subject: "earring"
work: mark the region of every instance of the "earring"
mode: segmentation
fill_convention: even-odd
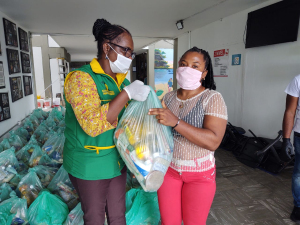
[[[108,56],[106,55],[105,59],[108,59]]]

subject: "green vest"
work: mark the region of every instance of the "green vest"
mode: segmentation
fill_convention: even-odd
[[[113,141],[114,129],[109,130],[95,137],[88,136],[81,127],[76,118],[73,110],[71,104],[68,103],[65,97],[66,106],[65,123],[66,121],[65,137],[66,137],[63,154],[63,164],[66,171],[75,177],[86,180],[110,179],[120,175],[120,172],[125,165],[118,152]],[[78,69],[78,71],[82,71],[90,74],[96,84],[98,93],[101,100],[101,105],[108,103],[112,100],[122,91],[124,87],[130,84],[130,83],[126,78],[119,88],[114,78],[106,74],[98,74],[94,73],[90,65],[85,65]],[[125,109],[124,106],[118,117],[119,121]]]

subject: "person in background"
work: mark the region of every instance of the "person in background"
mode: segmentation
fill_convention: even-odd
[[[285,90],[286,94],[287,94],[286,99],[286,107],[283,120],[283,143],[280,154],[282,160],[287,162],[291,160],[292,156],[296,155],[295,156],[295,160],[293,173],[292,178],[292,192],[294,200],[294,208],[290,216],[291,220],[300,224],[300,104],[299,100],[300,92],[300,75],[297,75],[289,84]],[[291,143],[290,138],[293,129],[294,133],[294,149]]]
[[[219,92],[215,91],[216,88],[213,76],[213,71],[211,59],[208,52],[195,47],[184,53],[179,62],[179,67],[176,72],[176,78],[178,83],[181,88],[177,90],[167,93],[162,100],[163,109],[149,109],[149,115],[155,115],[159,123],[173,128],[174,144],[173,158],[162,185],[158,192],[158,198],[161,215],[162,225],[181,225],[183,223],[189,225],[195,224],[200,225],[206,224],[207,217],[214,197],[216,188],[215,177],[216,176],[214,152],[220,144],[225,132],[227,121],[227,108],[222,96]]]
[[[64,147],[64,159],[63,166],[69,174],[70,179],[78,194],[84,214],[84,224],[89,225],[104,224],[106,211],[108,224],[115,225],[125,225],[125,205],[126,167],[117,150],[113,140],[113,135],[119,119],[122,115],[129,100],[132,99],[139,101],[145,101],[150,91],[149,87],[144,85],[141,81],[136,81],[131,84],[125,77],[130,67],[133,58],[135,57],[133,40],[129,31],[123,27],[118,25],[113,25],[104,19],[98,19],[94,24],[93,29],[93,33],[97,42],[98,52],[98,57],[92,60],[90,64],[82,67],[68,74],[65,81],[65,89],[66,111],[65,119],[66,125],[65,135],[66,139]]]

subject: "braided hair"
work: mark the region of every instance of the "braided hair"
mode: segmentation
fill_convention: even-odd
[[[108,22],[107,20],[103,19],[97,19],[94,24],[93,29],[93,34],[95,38],[95,41],[97,41],[97,45],[98,51],[97,55],[98,59],[101,59],[101,56],[103,52],[103,43],[106,41],[112,41],[116,39],[117,44],[121,40],[119,36],[125,32],[132,36],[130,32],[125,28],[119,25],[115,25]]]
[[[208,71],[206,76],[205,80],[202,81],[202,86],[211,90],[216,90],[216,85],[214,81],[213,72],[213,67],[211,58],[208,52],[202,49],[200,49],[197,47],[193,47],[185,52],[181,58],[183,58],[187,53],[192,52],[197,52],[203,55],[205,63],[205,70],[207,70]]]

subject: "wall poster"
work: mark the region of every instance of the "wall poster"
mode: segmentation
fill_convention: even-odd
[[[173,91],[173,58],[174,50],[172,49],[155,49],[155,67],[154,71],[155,79],[155,91],[159,99],[161,100],[166,93]]]
[[[214,51],[214,69],[213,67],[214,73],[214,77],[228,77],[229,59],[229,49],[222,49],[220,50]]]
[[[11,90],[12,102],[14,102],[22,98],[23,98],[22,82],[21,77],[22,76],[17,76],[19,77],[14,77],[10,78],[10,84]]]
[[[18,47],[17,35],[17,31],[16,24],[4,18],[3,19],[4,29],[5,35],[6,45],[16,47]]]
[[[5,81],[4,70],[3,63],[4,62],[0,61],[0,89],[6,88],[5,87]]]
[[[30,60],[29,54],[28,54],[21,52],[21,59],[22,69],[22,73],[31,73]]]
[[[27,96],[33,94],[32,87],[32,77],[30,76],[23,76],[23,80],[24,90],[25,96]]]
[[[20,28],[18,28],[19,34],[19,38],[20,50],[22,50],[28,52],[29,52],[29,49],[28,36],[27,32]]]
[[[7,50],[7,58],[8,62],[9,74],[12,74],[21,72],[20,67],[19,57],[19,53],[18,50],[9,49],[5,49]]]
[[[11,118],[9,103],[9,98],[8,93],[0,93],[0,122],[1,122],[10,118]]]

